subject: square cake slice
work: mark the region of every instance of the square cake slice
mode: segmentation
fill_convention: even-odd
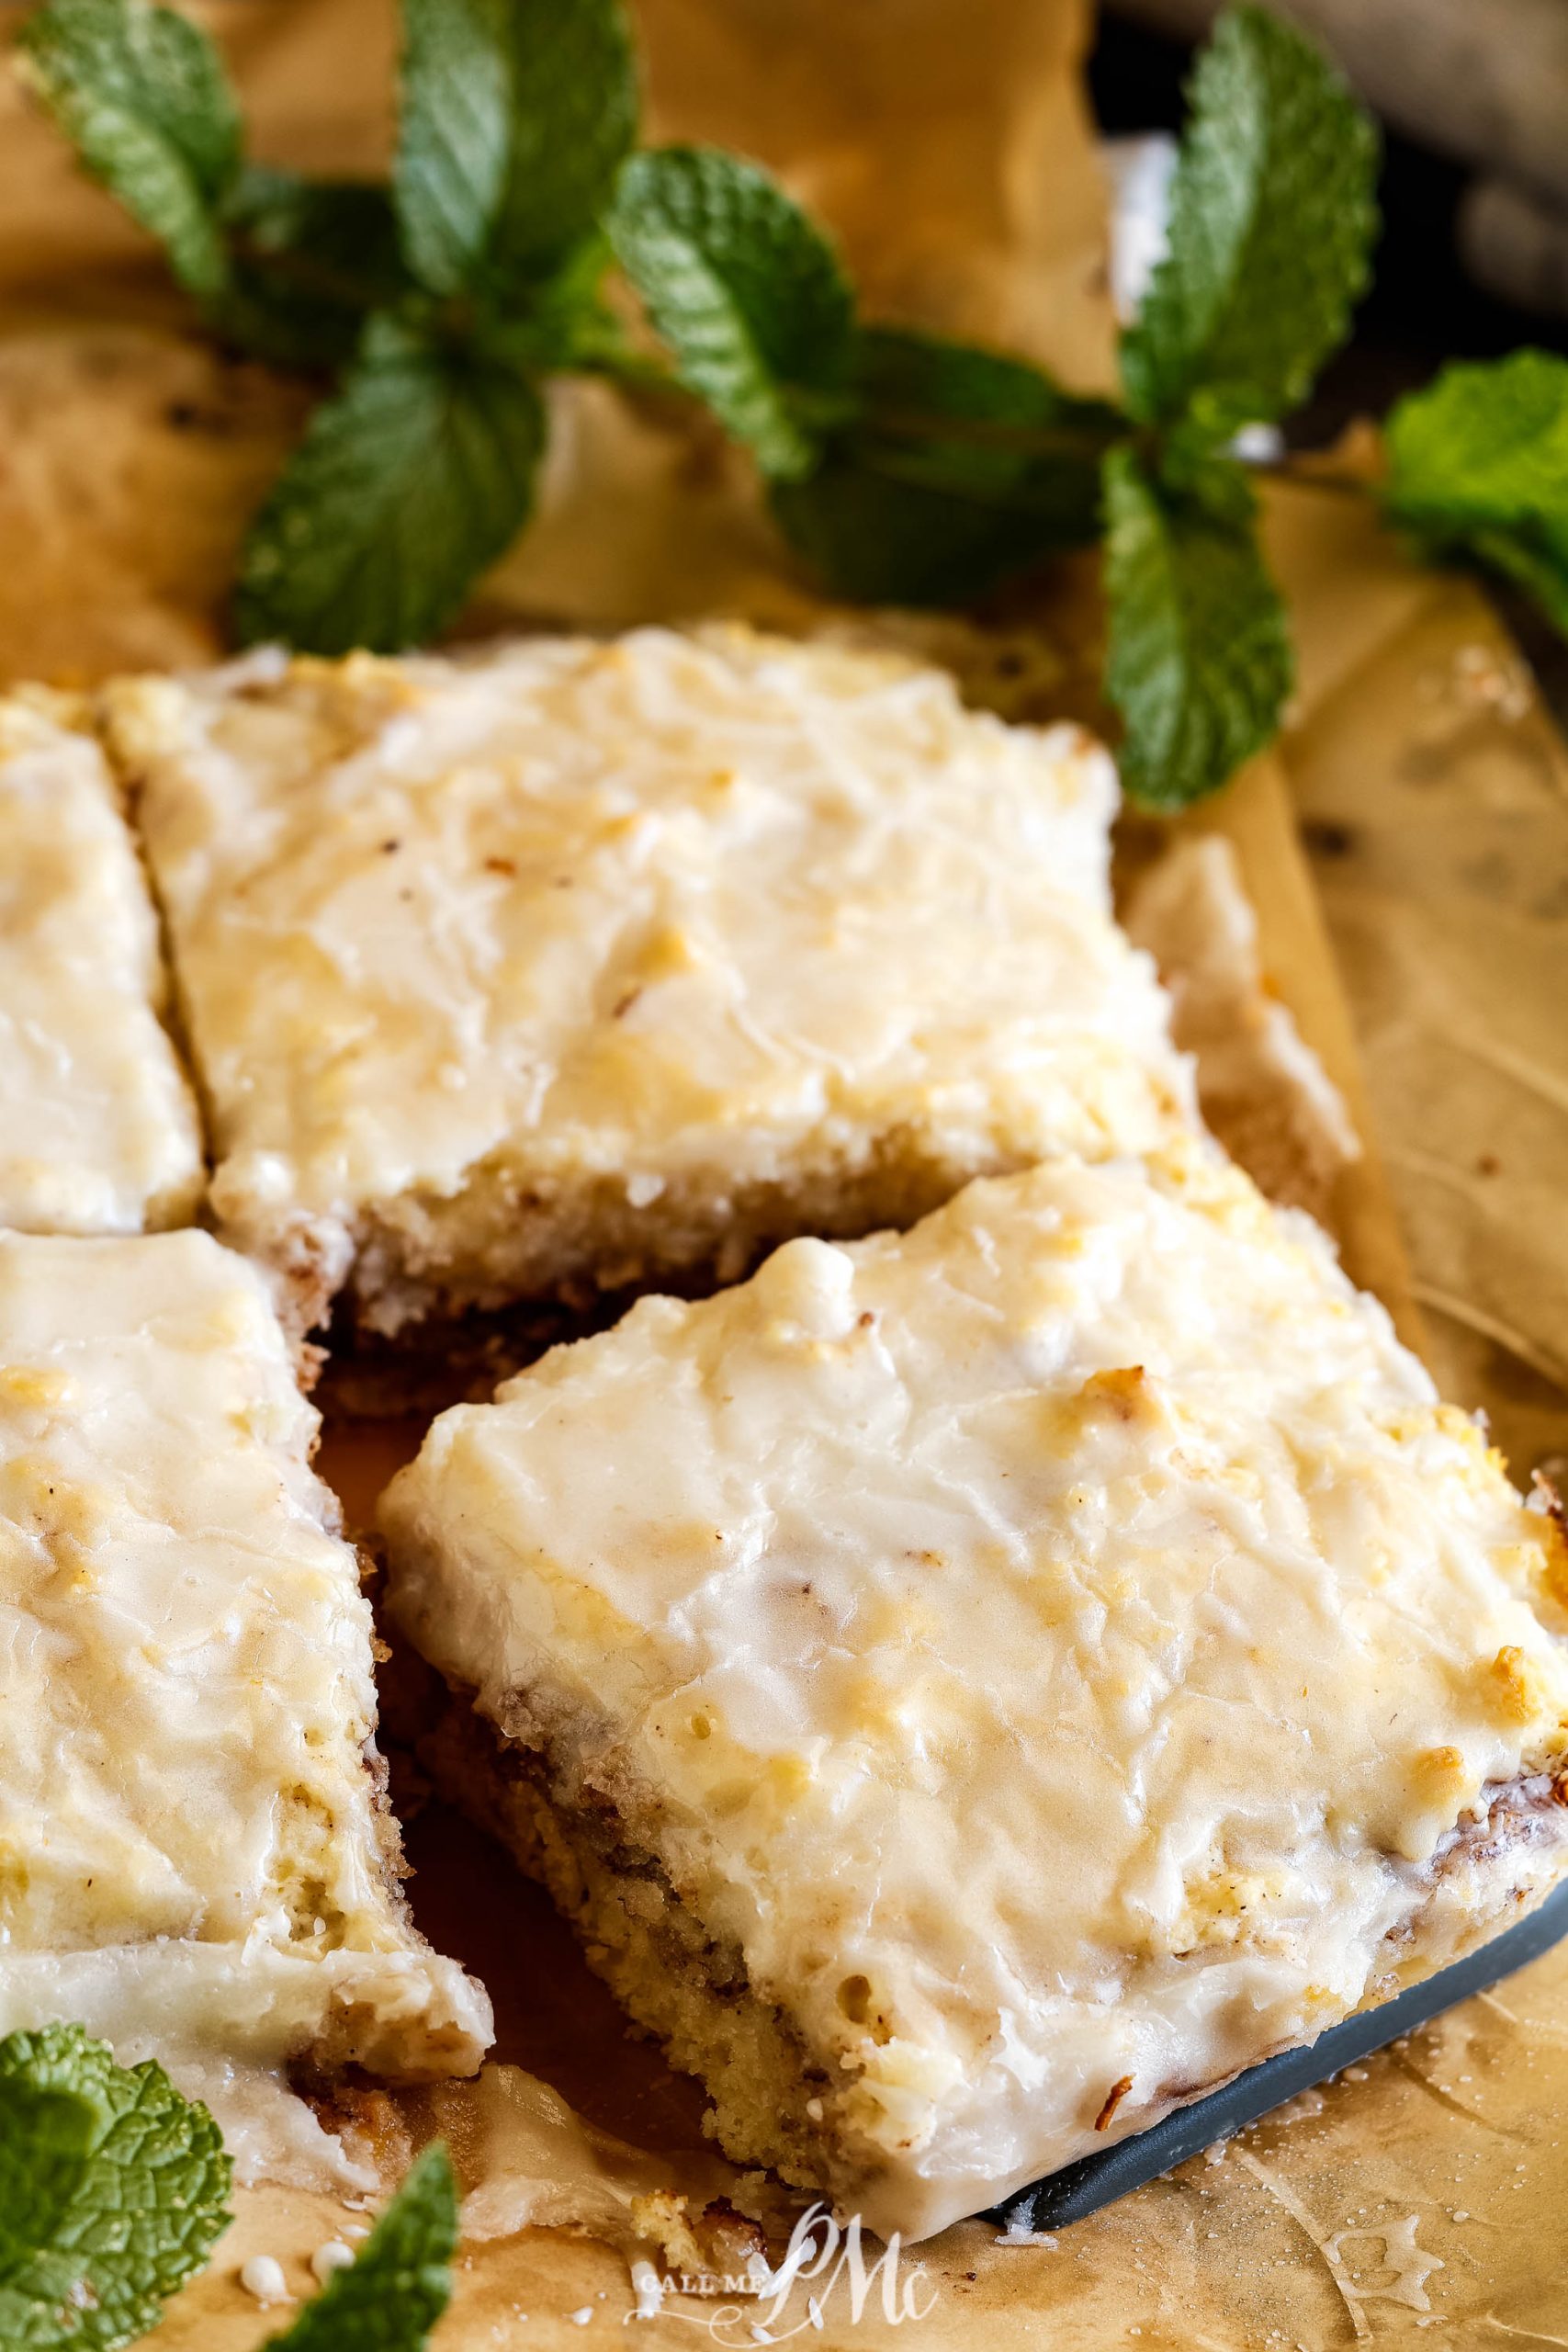
[[[389,1335],[424,1317],[739,1274],[778,1238],[908,1224],[967,1181],[1068,1149],[1090,1158],[1152,1146],[1193,1114],[1152,965],[1111,920],[1107,838],[1117,789],[1110,759],[1077,729],[1021,729],[963,708],[951,680],[902,661],[725,628],[513,642],[470,658],[323,662],[264,657],[210,675],[122,684],[106,706],[169,922],[178,989],[216,1137],[213,1202],[224,1236],[281,1273],[297,1329],[317,1325],[345,1282],[358,1325]]]
[[[1446,1405],[1304,1216],[1273,1210],[1213,1148],[1195,1142],[1143,1163],[1060,1163],[970,1186],[905,1237],[787,1243],[745,1284],[702,1304],[645,1299],[612,1332],[553,1352],[485,1404],[446,1412],[382,1501],[392,1620],[437,1670],[423,1752],[438,1779],[547,1883],[631,2014],[707,2086],[725,2149],[830,2193],[880,2231],[927,2233],[1117,2138],[1445,1963],[1517,1917],[1568,1871],[1568,1557],[1551,1519],[1523,1506],[1473,1421]]]
[[[258,1273],[204,1232],[125,1238],[0,1237],[0,2034],[57,2019],[80,2021],[127,2054],[294,2065],[328,2078],[352,2064],[393,2079],[472,2073],[491,2035],[486,1995],[412,1929],[400,1899],[399,1834],[382,1799],[369,1616],[355,1550],[336,1532],[334,1502],[307,1465],[317,1418],[295,1387],[288,1346]]]
[[[0,1225],[39,1233],[132,1233],[184,1222],[195,1212],[204,1175],[195,1108],[161,1017],[166,1000],[156,919],[147,884],[101,750],[68,699],[29,689],[0,698],[0,1098],[8,1112],[0,1145]]]

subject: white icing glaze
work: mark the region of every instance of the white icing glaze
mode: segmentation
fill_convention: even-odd
[[[1550,1522],[1524,1510],[1473,1422],[1447,1406],[1305,1217],[1275,1212],[1211,1147],[1192,1143],[1143,1164],[1058,1165],[970,1188],[904,1238],[788,1244],[746,1285],[697,1306],[647,1299],[610,1335],[552,1353],[485,1406],[446,1413],[383,1500],[394,1612],[421,1648],[503,1726],[548,1738],[568,1795],[581,1774],[607,1792],[709,1929],[739,1941],[761,1997],[779,2003],[829,2072],[837,2193],[879,2228],[923,2233],[1154,2118],[1168,2106],[1450,1958],[1549,1884],[1566,1859],[1544,1779],[1522,1836],[1489,1854],[1449,1851],[1503,1782],[1562,1762],[1568,1664],[1556,1634],[1568,1566]],[[1121,2079],[1132,2078],[1104,2132],[1095,2122]]]
[[[130,682],[107,698],[109,733],[131,774],[221,1156],[212,1196],[229,1231],[331,1290],[355,1255],[389,1329],[422,1279],[486,1300],[547,1288],[563,1273],[626,1280],[615,1259],[696,1261],[720,1243],[735,1201],[755,1188],[837,1187],[886,1159],[959,1182],[1057,1150],[1141,1149],[1191,1113],[1153,968],[1111,922],[1107,866],[1114,770],[1077,729],[1026,730],[962,708],[950,678],[889,658],[760,638],[733,628],[520,642],[468,661],[255,662],[203,677]]]
[[[283,1335],[255,1271],[200,1232],[124,1239],[0,1238],[0,2032],[56,2018],[78,2019],[119,2049],[163,2048],[265,2067],[299,2055],[410,2075],[470,2071],[490,2034],[486,1996],[407,1926],[389,1887],[367,1766],[375,1718],[370,1618],[353,1549],[333,1531],[335,1506],[307,1465],[318,1418],[296,1389]]]
[[[159,1016],[164,992],[156,922],[145,881],[101,752],[93,738],[72,725],[72,705],[35,690],[0,700],[0,1102],[6,1113],[0,1142],[0,1224],[43,1233],[132,1232],[181,1220],[193,1211],[203,1177],[194,1108]]]
[[[155,2034],[141,2039],[121,2033],[116,2050],[121,2063],[132,2066],[147,2056],[158,2059],[185,2095],[204,2102],[219,2126],[238,2185],[278,2184],[344,2197],[377,2192],[384,2186],[378,2168],[355,2158],[336,2132],[326,2129],[313,2106],[289,2087],[284,2065],[250,2063],[221,2054],[197,2032],[194,2040],[182,2038],[172,2016],[160,2015]]]

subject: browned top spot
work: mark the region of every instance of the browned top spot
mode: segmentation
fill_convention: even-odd
[[[1100,1405],[1108,1409],[1120,1420],[1130,1423],[1138,1418],[1149,1402],[1145,1369],[1140,1365],[1103,1370],[1091,1375],[1081,1392],[1081,1402],[1087,1410]]]

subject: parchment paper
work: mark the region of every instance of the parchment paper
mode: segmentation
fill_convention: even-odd
[[[1233,841],[1259,917],[1265,973],[1331,1071],[1371,1150],[1341,1176],[1330,1214],[1350,1265],[1417,1331],[1372,1129],[1386,1142],[1443,1374],[1465,1401],[1485,1401],[1528,1458],[1552,1444],[1565,1337],[1560,1146],[1568,1114],[1562,1012],[1564,753],[1473,593],[1411,571],[1333,492],[1296,490],[1274,503],[1275,555],[1297,598],[1304,659],[1300,717],[1283,755],[1300,796],[1373,1076],[1370,1115],[1347,1010],[1276,758],[1197,819]],[[897,2341],[949,2352],[1335,2345],[1433,2335],[1457,2346],[1568,2341],[1568,2268],[1558,2223],[1568,2167],[1552,2120],[1568,2100],[1568,1962],[1550,1960],[1280,2118],[1043,2245],[1008,2247],[973,2223],[922,2249],[921,2316],[887,2321],[878,2282],[857,2317],[848,2280],[825,2294],[818,2330],[799,2294],[769,2331],[840,2347]],[[772,159],[836,221],[879,305],[1032,348],[1079,385],[1104,380],[1110,346],[1100,188],[1073,68],[1084,28],[1076,0],[647,0],[651,85],[661,130],[722,136]],[[72,180],[55,142],[0,95],[0,669],[85,680],[118,666],[205,658],[220,642],[219,600],[243,520],[301,413],[299,392],[181,339],[179,312],[109,205]],[[783,563],[739,469],[715,440],[596,395],[566,394],[539,530],[487,584],[467,626],[622,620],[726,607],[794,626],[824,617]],[[481,1968],[497,1997],[503,2058],[555,2081],[588,2122],[654,2154],[676,2184],[701,2172],[700,2098],[624,2031],[544,1903],[434,1812],[411,1823],[416,1910],[438,1939]],[[225,0],[220,16],[272,156],[340,170],[370,164],[384,147],[390,19],[376,0]],[[533,2229],[467,2249],[443,2346],[608,2342],[635,2307],[622,2253],[567,2231]],[[246,2193],[214,2269],[176,2302],[158,2345],[239,2352],[278,2327],[234,2283],[246,2252],[276,2255],[296,2295],[311,2289],[305,2260],[346,2218],[333,2199],[270,2188]],[[1089,573],[1068,566],[1046,590],[998,611],[991,636],[923,629],[930,650],[1023,684],[1019,704],[1092,715],[1097,611]],[[416,1430],[331,1434],[322,1463],[357,1518]],[[635,2325],[672,2345],[697,2329],[749,2347],[760,2314],[685,2300]]]
[[[1485,1411],[1517,1475],[1568,1452],[1568,754],[1520,656],[1480,589],[1461,574],[1413,565],[1359,498],[1305,482],[1279,491],[1270,503],[1270,552],[1292,595],[1302,667],[1296,718],[1281,747],[1341,969],[1354,1004],[1373,1125],[1390,1169],[1435,1373],[1450,1396]],[[1336,461],[1349,475],[1359,463],[1353,448]]]

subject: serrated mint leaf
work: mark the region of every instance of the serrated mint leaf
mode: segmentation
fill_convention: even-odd
[[[1129,797],[1155,808],[1179,808],[1222,786],[1241,763],[1272,739],[1293,681],[1293,662],[1285,610],[1257,545],[1253,492],[1237,465],[1215,458],[1174,490],[1155,481],[1131,447],[1111,450],[1104,463],[1106,514],[1105,591],[1110,619],[1105,688],[1125,726],[1119,763]]]
[[[376,318],[339,392],[314,412],[302,439],[254,522],[243,549],[235,602],[237,633],[245,643],[275,639],[302,650],[333,656],[360,647],[392,652],[424,640],[455,616],[477,576],[502,554],[527,517],[546,428],[542,403],[532,383],[478,340],[457,346],[425,338],[387,318]]]
[[[716,149],[675,147],[639,153],[622,170],[607,224],[617,258],[674,360],[679,379],[711,409],[732,437],[750,447],[765,475],[796,480],[810,470],[819,446],[813,421],[824,406],[847,393],[853,354],[853,312],[850,288],[833,247],[801,209],[761,167]]]
[[[175,11],[140,0],[50,0],[23,25],[17,41],[24,73],[74,145],[81,162],[164,246],[177,278],[197,295],[214,295],[226,282],[225,248],[216,212],[239,166],[242,137],[237,107],[219,53],[205,31]]]
[[[450,2267],[457,2235],[457,2202],[450,2163],[443,2147],[437,2143],[423,2151],[352,2266],[334,2274],[321,2294],[306,2306],[290,2328],[268,2340],[276,2352],[423,2352],[430,2332],[446,2309],[452,2290]]]
[[[223,293],[205,306],[208,322],[228,343],[284,368],[338,368],[353,357],[370,311],[394,304],[408,288],[388,190],[368,182],[312,180],[291,171],[251,164],[243,169],[224,203],[223,222],[231,245],[231,280]]]
[[[1466,552],[1505,572],[1533,595],[1558,627],[1568,631],[1568,358],[1528,348],[1498,362],[1451,366],[1426,389],[1404,398],[1391,413],[1384,430],[1390,467],[1382,495],[1388,513],[1437,553]]]
[[[0,2040],[0,2343],[10,2352],[47,2352],[59,2346],[79,2352],[112,2352],[154,2326],[167,2298],[203,2267],[227,2222],[231,2166],[207,2109],[182,2097],[153,2061],[125,2070],[78,2026],[56,2026]]]
[[[1186,416],[1213,446],[1250,421],[1277,419],[1300,403],[1325,361],[1345,338],[1354,304],[1366,287],[1376,229],[1377,136],[1341,78],[1306,37],[1258,6],[1242,5],[1221,17],[1190,85],[1190,112],[1171,187],[1168,252],[1156,267],[1138,316],[1122,340],[1122,368],[1129,404],[1141,421],[1166,424]]]
[[[405,254],[416,277],[443,296],[536,276],[592,231],[636,137],[638,100],[634,51],[621,0],[404,0],[405,40],[394,193]]]

